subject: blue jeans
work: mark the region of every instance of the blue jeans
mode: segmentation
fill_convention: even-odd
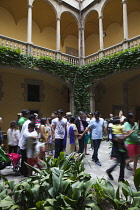
[[[96,139],[98,140],[92,140],[93,144],[94,150],[92,157],[92,158],[96,163],[99,159],[98,158],[98,151],[101,143],[101,139]]]

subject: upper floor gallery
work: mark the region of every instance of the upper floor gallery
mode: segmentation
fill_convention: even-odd
[[[27,53],[37,57],[41,56],[41,55],[63,60],[70,62],[74,64],[79,64],[79,59],[81,64],[89,63],[100,58],[131,47],[140,45],[140,28],[139,24],[140,18],[140,0],[93,0],[95,1],[85,0],[80,1],[76,0],[19,0],[0,0],[0,45],[21,49],[22,53]]]

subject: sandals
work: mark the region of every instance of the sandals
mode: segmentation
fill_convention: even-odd
[[[127,170],[133,171],[132,170],[132,169],[129,164],[127,165],[126,166]]]

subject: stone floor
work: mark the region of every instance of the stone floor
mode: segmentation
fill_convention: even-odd
[[[99,166],[94,163],[91,159],[91,154],[92,156],[93,151],[89,151],[89,148],[88,151],[89,155],[86,155],[87,162],[86,160],[84,160],[85,166],[85,171],[90,174],[91,174],[92,178],[96,178],[96,177],[100,178],[105,177],[103,178],[108,179],[108,176],[107,176],[105,171],[114,163],[114,160],[110,160],[110,156],[109,158],[110,152],[110,143],[105,141],[104,140],[101,144],[99,151],[99,159],[102,165],[103,166]],[[25,178],[22,176],[15,176],[14,173],[11,168],[7,168],[5,169],[0,171],[2,175],[7,176],[5,177],[9,180],[15,180],[16,183]],[[110,181],[113,185],[117,187],[118,183],[119,167],[118,165],[115,170],[115,171],[112,172],[114,179],[113,181]],[[132,172],[126,169],[125,170],[125,179],[129,182],[132,187],[134,186],[133,181],[133,179]],[[140,167],[140,160],[138,163],[138,167]],[[88,149],[90,146],[91,145],[88,145]],[[130,165],[132,166],[131,163]]]

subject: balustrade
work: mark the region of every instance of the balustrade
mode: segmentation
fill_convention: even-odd
[[[6,36],[0,35],[0,45],[14,49],[18,49],[20,50],[22,54],[30,54],[35,57],[40,58],[40,56],[50,57],[51,58],[55,60],[57,60],[58,56],[57,58],[58,53],[57,51],[46,48],[32,44],[27,44],[29,43],[25,42],[11,38]],[[121,51],[125,50],[124,46],[124,42],[118,44],[102,50],[91,55],[87,56],[84,58],[85,62],[85,64],[88,64],[96,61],[100,59],[99,55],[102,51],[103,57],[105,57],[111,55],[112,55]],[[60,52],[59,51],[59,56],[60,60],[68,62],[74,65],[79,65],[79,59],[78,57],[67,54]],[[140,46],[140,36],[135,36],[137,37],[134,37],[125,41],[125,44],[127,41],[128,45],[129,50],[130,48]]]

